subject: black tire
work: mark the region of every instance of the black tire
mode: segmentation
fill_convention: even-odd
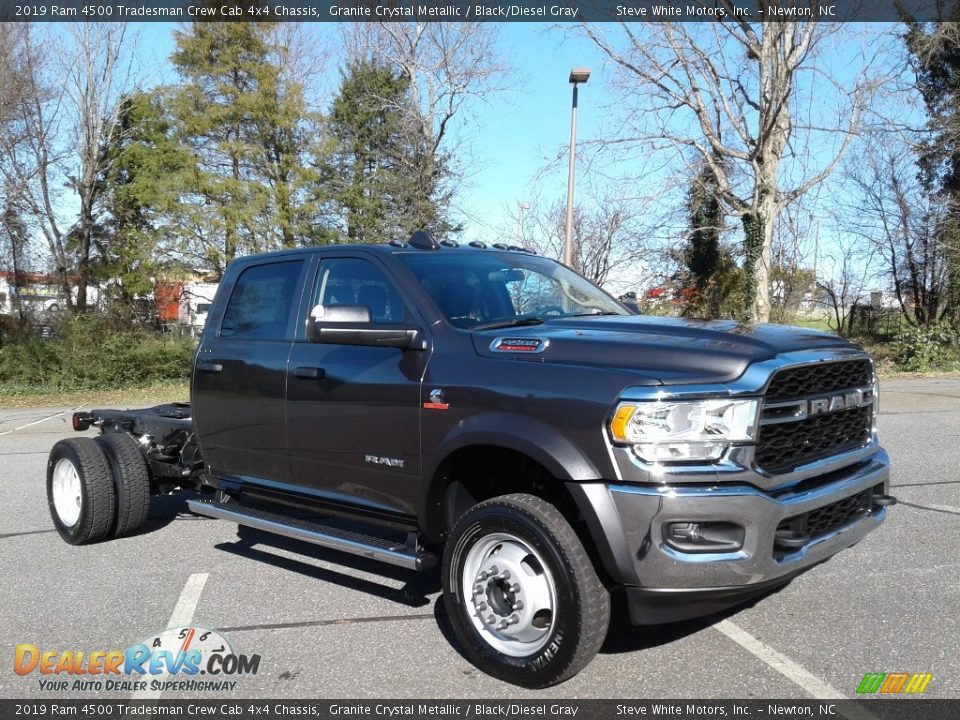
[[[110,433],[96,437],[96,441],[103,451],[110,466],[117,497],[117,509],[115,525],[112,531],[113,536],[118,537],[132,534],[141,528],[148,516],[150,501],[150,482],[149,469],[137,442],[128,435],[121,433]]]
[[[476,504],[455,523],[445,548],[442,576],[445,603],[452,626],[468,657],[478,668],[499,679],[528,688],[541,688],[557,684],[574,676],[594,658],[606,636],[610,614],[609,594],[599,578],[580,539],[567,521],[553,505],[535,496],[524,494],[510,494]],[[490,593],[499,588],[510,587],[510,582],[502,580],[503,571],[492,579],[470,580],[472,592],[468,598],[464,572],[468,562],[473,566],[479,557],[487,558],[476,567],[487,567],[499,557],[508,558],[508,554],[498,542],[505,537],[510,552],[530,550],[525,562],[541,563],[540,573],[526,573],[531,577],[542,575],[552,581],[554,603],[548,622],[530,623],[526,628],[543,629],[544,634],[529,645],[534,651],[525,654],[526,642],[499,635],[496,628],[491,629],[490,621],[517,623],[518,632],[525,624],[521,618],[524,608],[508,617],[518,606],[504,607],[502,596],[508,605],[524,595],[519,583],[506,591],[509,595]],[[542,587],[551,587],[550,581],[537,580]],[[480,611],[488,600],[490,611]]]
[[[47,468],[47,484],[48,506],[55,526],[62,539],[71,544],[78,545],[96,542],[107,538],[115,521],[117,501],[116,494],[108,462],[99,445],[91,438],[73,438],[59,441],[50,452]],[[72,479],[70,465],[76,474],[76,505],[64,490],[67,475]],[[55,491],[55,475],[61,489]],[[55,494],[62,507],[58,510]],[[68,498],[70,507],[65,508],[64,503]]]

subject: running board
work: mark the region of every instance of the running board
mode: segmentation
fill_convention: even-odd
[[[187,502],[189,510],[197,514],[230,521],[267,532],[303,541],[320,546],[414,570],[424,570],[436,566],[437,556],[414,547],[413,541],[407,544],[326,525],[319,522],[299,519],[235,504],[219,504],[192,499]]]

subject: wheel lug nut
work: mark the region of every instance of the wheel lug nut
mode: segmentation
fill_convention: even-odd
[[[496,619],[494,615],[488,615],[487,622],[490,626],[494,624]]]
[[[490,575],[494,576],[498,574],[499,572],[498,568],[494,564],[489,570]]]
[[[481,571],[479,575],[478,576],[478,582],[482,582],[486,580],[489,576],[489,573],[486,571]]]
[[[517,614],[513,614],[509,619],[509,624],[515,624],[519,622],[519,617]]]
[[[482,612],[486,610],[488,606],[485,602],[481,602],[477,605],[477,609]]]
[[[511,624],[506,620],[504,620],[499,623],[498,628],[498,629],[503,630],[507,628]]]
[[[500,576],[501,580],[508,580],[511,576],[511,574],[509,570],[504,570]]]
[[[513,605],[512,608],[514,611],[518,611],[522,610],[524,606],[522,601],[517,600]]]
[[[484,590],[482,586],[478,584],[479,585],[476,585],[474,589],[474,593],[475,595],[479,595],[483,594]]]
[[[521,592],[521,587],[519,583],[514,583],[511,588],[512,592],[517,593]]]

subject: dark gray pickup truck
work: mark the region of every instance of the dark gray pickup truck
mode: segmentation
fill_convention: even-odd
[[[563,265],[511,246],[442,242],[418,232],[409,241],[377,246],[327,246],[238,259],[223,277],[196,355],[191,402],[133,411],[98,410],[73,416],[76,430],[97,426],[101,435],[60,441],[50,453],[47,483],[52,520],[65,540],[77,544],[135,532],[147,516],[150,495],[181,488],[198,492],[188,504],[197,513],[416,570],[441,565],[445,609],[465,651],[477,666],[496,677],[532,688],[558,683],[578,673],[599,650],[608,628],[611,593],[622,594],[635,624],[668,622],[710,613],[768,591],[863,538],[883,521],[894,498],[888,495],[888,457],[876,440],[877,386],[872,359],[858,347],[830,334],[788,327],[640,317]]]

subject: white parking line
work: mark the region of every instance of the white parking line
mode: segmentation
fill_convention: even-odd
[[[44,422],[65,415],[69,410],[65,410],[31,422],[6,431],[0,432],[0,436],[11,434],[18,431]],[[71,410],[75,410],[78,408],[72,408]]]
[[[715,629],[729,638],[774,669],[781,673],[816,699],[845,699],[845,696],[827,683],[813,675],[803,667],[754,637],[738,626],[728,620],[724,620],[714,625]]]
[[[191,624],[196,607],[208,577],[208,573],[196,573],[190,575],[180,595],[166,628],[186,626]],[[134,701],[155,700],[160,698],[163,691],[148,689],[134,692],[130,698]],[[162,675],[151,679],[162,680],[169,676]]]
[[[728,620],[722,620],[712,627],[739,645],[800,687],[815,699],[822,700],[839,700],[848,698],[825,681],[818,678],[794,661],[775,650]],[[850,707],[841,713],[850,720],[879,720],[876,716],[861,707]]]

